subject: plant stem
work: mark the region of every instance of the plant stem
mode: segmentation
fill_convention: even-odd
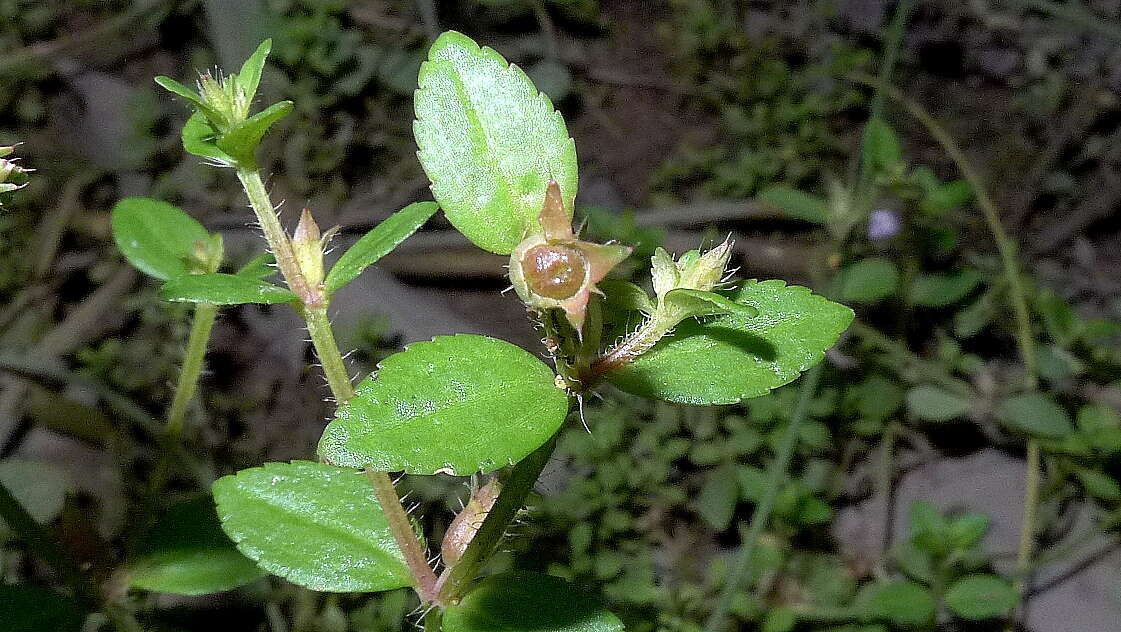
[[[521,508],[555,449],[556,442],[554,438],[520,461],[501,478],[502,490],[491,510],[487,514],[474,537],[468,545],[457,564],[445,570],[439,579],[437,603],[448,605],[456,603],[463,595],[470,583],[474,580],[482,566],[492,554]]]
[[[327,313],[327,305],[322,291],[309,285],[299,267],[289,238],[281,224],[258,172],[254,167],[238,167],[237,172],[282,274],[290,288],[304,303],[300,311],[305,320],[314,347],[337,405],[341,406],[354,397],[355,392],[334,336]],[[366,471],[367,476],[393,535],[414,577],[417,592],[424,602],[432,601],[435,596],[436,575],[428,563],[422,547],[390,478],[385,472]]]
[[[798,400],[767,473],[767,483],[764,494],[752,515],[748,530],[734,565],[730,571],[712,613],[706,622],[705,629],[709,632],[719,632],[725,628],[729,608],[733,597],[751,574],[754,555],[758,542],[769,522],[780,487],[785,477],[796,446],[801,424],[805,417],[811,400],[816,392],[821,372],[820,363],[806,373],[801,382]]]
[[[1026,291],[1024,287],[1016,244],[1005,231],[995,204],[988,193],[985,184],[965,154],[947,130],[924,109],[894,88],[882,86],[886,94],[901,105],[926,128],[931,135],[943,148],[972,188],[997,247],[1008,287],[1016,328],[1016,338],[1020,355],[1025,367],[1025,388],[1032,390],[1038,386],[1038,372],[1035,353],[1035,340],[1033,336]],[[1024,505],[1021,535],[1017,558],[1017,575],[1016,586],[1021,597],[1025,596],[1034,552],[1041,472],[1040,447],[1036,439],[1027,439]],[[858,76],[856,80],[862,83],[869,83],[868,77]],[[1008,629],[1014,629],[1014,619]],[[1020,614],[1024,611],[1021,599]]]
[[[179,443],[183,428],[189,403],[196,393],[210,336],[217,312],[217,306],[200,302],[195,308],[183,364],[177,383],[173,399],[168,411],[163,446],[150,482],[149,495],[152,500],[158,498],[166,484],[169,473],[171,457]]]

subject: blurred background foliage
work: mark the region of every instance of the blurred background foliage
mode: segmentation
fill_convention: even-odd
[[[816,285],[836,273],[835,296],[858,308],[858,323],[830,358],[749,580],[729,610],[744,630],[1002,630],[1001,588],[955,589],[1013,572],[1023,490],[1023,435],[1041,437],[1046,455],[1039,552],[1025,630],[1112,630],[1121,616],[1117,531],[1121,523],[1121,352],[1121,227],[1116,210],[1121,200],[1121,6],[1116,2],[1021,0],[910,3],[897,48],[889,46],[895,2],[831,0],[462,0],[196,0],[139,2],[0,0],[0,146],[23,140],[19,156],[38,173],[0,212],[0,475],[94,577],[111,587],[157,444],[158,423],[187,335],[183,308],[165,303],[123,264],[110,243],[108,210],[121,196],[148,195],[178,204],[225,237],[232,260],[246,262],[260,247],[234,179],[182,152],[176,131],[188,112],[158,92],[150,77],[236,65],[266,36],[276,41],[262,87],[267,99],[290,98],[298,108],[266,140],[261,155],[275,197],[314,209],[321,226],[339,225],[347,242],[405,204],[428,196],[413,144],[411,95],[427,44],[441,29],[459,29],[522,66],[565,115],[582,159],[580,205],[590,233],[638,246],[626,273],[639,274],[657,244],[680,252],[731,233],[742,275]],[[643,402],[607,389],[586,407],[587,425],[568,425],[538,495],[494,565],[540,569],[596,588],[633,631],[699,631],[717,601],[799,394],[793,386],[744,405],[707,411]],[[267,460],[308,458],[327,412],[324,388],[293,314],[266,306],[244,306],[221,317],[188,434],[189,464],[177,472],[171,497],[190,498],[217,476]],[[516,300],[501,295],[504,261],[475,249],[436,220],[337,299],[338,325],[355,371],[368,371],[404,343],[454,331],[490,333],[537,349],[532,328]],[[413,626],[413,595],[316,595],[273,578],[212,598],[127,595],[151,629],[394,631]],[[1023,392],[1006,276],[961,165],[897,99],[881,103],[868,81],[897,52],[893,87],[941,123],[977,167],[1025,266],[1042,391]],[[404,480],[434,542],[468,488],[460,478]],[[52,573],[1,529],[0,575],[7,584],[52,585]],[[5,599],[44,599],[33,590]]]

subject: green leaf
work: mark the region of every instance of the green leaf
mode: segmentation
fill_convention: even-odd
[[[112,234],[119,250],[134,267],[148,275],[164,281],[189,273],[199,245],[209,243],[210,235],[202,225],[177,207],[158,200],[147,198],[126,198],[116,204],[111,213]]]
[[[935,422],[945,422],[960,417],[969,411],[971,406],[969,399],[936,386],[928,385],[919,385],[909,390],[906,396],[907,408],[911,415],[919,419]]]
[[[896,134],[888,124],[881,119],[873,118],[868,121],[864,130],[863,143],[863,160],[866,166],[874,170],[881,171],[891,170],[903,160],[901,144]]]
[[[919,203],[920,210],[935,215],[943,215],[960,207],[970,201],[973,196],[973,189],[966,180],[957,180],[947,183],[938,185],[925,192]]]
[[[787,285],[780,280],[752,281],[745,282],[729,295],[732,301],[758,309],[759,317],[731,313],[704,323],[686,321],[633,362],[606,375],[610,381],[624,391],[641,396],[694,405],[730,404],[762,395],[797,378],[800,374],[820,361],[853,319],[853,312],[848,308],[811,293],[807,288]]]
[[[72,485],[66,474],[50,463],[22,458],[8,458],[0,461],[0,481],[39,524],[48,523],[58,516],[64,505],[66,495]],[[0,544],[10,536],[10,529],[5,521],[0,517]]]
[[[685,314],[684,318],[735,314],[749,318],[758,316],[758,310],[751,306],[737,303],[721,295],[711,292],[685,288],[679,288],[670,291],[666,294],[664,300],[666,305]]]
[[[777,607],[767,612],[761,627],[761,632],[789,632],[795,628],[798,622],[798,613],[794,609],[787,607]]]
[[[726,530],[730,525],[739,495],[739,485],[735,467],[726,465],[715,469],[710,470],[698,495],[695,502],[696,511],[707,524],[715,531],[720,532]]]
[[[1121,417],[1116,410],[1103,404],[1087,404],[1080,408],[1076,417],[1076,423],[1094,449],[1107,454],[1111,454],[1121,451]]]
[[[178,302],[209,303],[219,305],[235,305],[248,303],[269,304],[286,303],[299,300],[294,294],[288,290],[259,279],[234,274],[214,273],[213,274],[185,275],[171,279],[161,289],[160,294],[162,299]]]
[[[862,588],[855,599],[854,608],[859,616],[868,621],[885,620],[899,625],[914,626],[933,621],[936,609],[936,602],[927,589],[914,582],[873,583]]]
[[[82,629],[86,616],[78,603],[72,599],[58,594],[47,588],[28,584],[10,585],[0,584],[0,628],[6,632],[78,632]]]
[[[236,272],[236,275],[260,280],[273,275],[276,271],[274,256],[270,253],[265,252],[258,255],[249,261]]]
[[[548,440],[562,424],[569,408],[566,390],[556,387],[554,372],[531,354],[508,342],[476,335],[439,336],[429,342],[418,342],[382,361],[376,373],[362,381],[353,400],[339,409],[336,418],[327,427],[319,443],[320,458],[339,465],[430,475],[439,472],[461,475],[492,471],[518,461]]]
[[[1011,611],[1018,602],[1018,595],[1012,584],[1000,577],[988,574],[972,574],[959,579],[951,585],[945,596],[947,606],[957,615],[967,620],[980,620],[1002,616]]]
[[[1051,398],[1039,392],[1028,392],[1007,399],[999,404],[996,415],[1003,425],[1015,432],[1046,439],[1060,439],[1073,432],[1073,427],[1069,414]]]
[[[212,118],[220,118],[220,114],[206,103],[198,93],[188,88],[179,82],[169,77],[163,76],[158,76],[153,80],[163,88],[185,99],[199,110],[201,115],[209,116]]]
[[[758,198],[778,208],[789,217],[819,224],[825,224],[828,217],[828,203],[822,198],[787,186],[777,185],[768,188],[759,193]]]
[[[882,300],[896,293],[898,288],[900,275],[894,263],[887,259],[879,257],[869,257],[849,265],[842,269],[839,275],[839,299],[847,302],[870,303]]]
[[[295,106],[292,101],[282,101],[271,106],[249,118],[227,133],[219,136],[216,142],[216,146],[219,150],[243,163],[253,163],[253,154],[264,135],[275,123],[292,112]]]
[[[185,150],[191,154],[210,159],[216,164],[224,166],[234,165],[237,161],[233,157],[220,149],[215,142],[217,134],[205,116],[200,112],[195,112],[186,122],[181,133],[181,139]]]
[[[1101,471],[1085,468],[1078,468],[1075,472],[1088,495],[1106,501],[1114,501],[1121,500],[1121,487],[1115,479]]]
[[[484,579],[456,605],[449,606],[445,611],[443,619],[443,632],[621,632],[624,628],[620,620],[602,607],[596,599],[578,590],[562,579],[542,574],[527,572],[510,572]]]
[[[364,592],[383,591],[412,585],[412,577],[395,542],[371,487],[362,473],[319,463],[296,461],[291,463],[271,463],[223,477],[214,483],[213,490],[223,528],[236,543],[239,550],[266,570],[312,590],[335,592]]]
[[[981,514],[966,514],[952,521],[948,527],[948,536],[952,547],[957,550],[965,550],[977,544],[988,530],[989,522],[988,516]]]
[[[440,36],[430,49],[428,60],[421,67],[415,101],[416,121],[414,128],[421,164],[431,180],[433,194],[451,223],[476,245],[499,254],[509,254],[527,233],[541,232],[538,217],[544,203],[546,187],[550,179],[557,180],[570,218],[577,189],[576,150],[561,116],[524,73],[490,48],[480,48],[471,38],[451,30]]]
[[[357,278],[363,270],[374,263],[419,229],[439,208],[437,204],[432,202],[419,202],[411,204],[383,221],[361,238],[343,254],[328,274],[325,281],[325,288],[329,295]]]
[[[955,273],[945,274],[921,274],[916,277],[911,287],[910,300],[915,305],[925,307],[944,307],[958,302],[964,298],[981,284],[981,275],[976,269],[967,268]]]
[[[639,311],[648,315],[655,311],[655,306],[650,297],[643,289],[631,282],[614,279],[605,279],[597,283],[597,287],[604,295],[604,308],[609,313],[622,313],[634,311]]]
[[[272,40],[267,38],[259,46],[253,54],[246,60],[237,76],[236,80],[250,101],[252,101],[257,91],[266,60],[271,50]]]
[[[131,588],[174,594],[197,595],[227,591],[260,578],[267,574],[256,563],[242,555],[222,529],[212,499],[207,496],[178,503],[170,508],[145,537],[140,548],[141,552],[129,566],[128,581]]]

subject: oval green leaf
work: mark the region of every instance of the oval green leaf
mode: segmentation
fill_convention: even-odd
[[[72,484],[65,473],[52,464],[40,461],[20,458],[9,458],[0,461],[0,481],[27,511],[35,521],[41,524],[50,522],[59,515],[64,505],[67,492],[72,488]],[[10,528],[4,520],[0,517],[0,544],[10,536]]]
[[[865,621],[879,621],[884,620],[904,626],[916,626],[933,621],[936,611],[936,603],[928,589],[914,582],[893,582],[871,584],[864,587],[855,598],[854,609]]]
[[[898,288],[900,276],[898,269],[890,260],[880,257],[869,257],[847,266],[840,271],[838,279],[840,300],[848,302],[867,303],[877,302],[895,294]]]
[[[140,548],[141,552],[131,564],[128,576],[129,586],[138,589],[174,594],[197,595],[227,591],[263,577],[266,572],[237,550],[236,546],[223,531],[212,500],[207,496],[178,503],[170,508],[145,537]]]
[[[969,411],[970,403],[969,399],[936,386],[928,385],[919,385],[909,390],[906,396],[907,411],[916,418],[928,421],[939,422],[950,421],[963,415]]]
[[[200,112],[195,112],[186,122],[181,133],[181,139],[185,150],[191,154],[210,159],[215,165],[228,166],[235,164],[236,160],[217,146],[216,141],[217,133],[208,121],[205,115]]]
[[[555,385],[554,373],[539,359],[511,343],[478,335],[439,336],[430,341],[417,343],[381,362],[378,371],[358,385],[356,397],[338,410],[336,419],[328,425],[318,445],[321,458],[337,465],[429,475],[439,472],[460,475],[487,472],[517,462],[548,440],[562,424],[568,412],[568,393]]]
[[[443,632],[621,632],[624,628],[620,620],[600,605],[599,601],[578,590],[563,579],[547,575],[528,572],[510,572],[483,580],[457,604],[446,608],[443,619]]]
[[[239,550],[266,570],[312,590],[335,592],[364,592],[383,591],[412,585],[412,579],[372,490],[363,474],[356,471],[313,462],[296,461],[291,463],[271,463],[223,477],[214,483],[213,491],[223,529],[237,544]]]
[[[361,238],[343,254],[327,275],[324,285],[329,295],[357,278],[363,270],[387,254],[417,230],[438,210],[439,206],[433,202],[419,202],[411,204],[383,221]]]
[[[822,198],[784,185],[777,185],[768,188],[759,193],[758,198],[775,207],[791,218],[797,219],[818,224],[826,224],[828,217],[828,203]]]
[[[1008,398],[999,404],[996,416],[1005,427],[1015,432],[1045,439],[1060,439],[1072,433],[1074,428],[1068,413],[1050,397],[1038,392],[1028,392]]]
[[[296,296],[288,290],[259,279],[247,276],[219,273],[185,275],[171,279],[161,288],[160,295],[162,299],[177,302],[208,303],[218,305],[234,305],[250,303],[265,304],[287,303],[298,300]]]
[[[541,94],[524,72],[490,48],[481,48],[467,36],[450,30],[439,37],[430,49],[428,59],[421,67],[416,95],[414,133],[419,148],[418,157],[432,184],[431,191],[452,224],[479,247],[500,254],[509,254],[528,232],[539,232],[538,216],[544,203],[546,187],[550,179],[557,180],[570,218],[577,189],[577,166],[575,144],[569,136],[563,119],[546,96]]]
[[[227,133],[220,136],[215,143],[218,149],[243,163],[252,164],[254,153],[264,135],[275,123],[289,114],[295,109],[292,101],[282,101],[271,106],[249,118]]]
[[[200,223],[175,206],[158,200],[147,198],[126,198],[117,203],[111,211],[111,220],[113,237],[119,250],[134,267],[148,275],[164,281],[190,272],[190,264],[200,244],[205,245],[210,239],[210,235]]]
[[[1015,607],[1018,602],[1018,595],[1011,583],[997,576],[986,574],[973,574],[959,579],[950,587],[945,596],[946,604],[956,615],[969,620],[981,620],[1005,615]]]
[[[807,288],[787,285],[780,280],[752,281],[744,283],[728,297],[735,302],[756,309],[758,316],[738,313],[715,318],[707,322],[685,321],[650,350],[630,364],[608,374],[607,378],[622,390],[641,396],[694,405],[730,404],[762,395],[797,378],[800,373],[818,363],[853,319],[853,310],[814,294]]]
[[[959,302],[976,289],[981,283],[981,275],[976,269],[968,268],[954,273],[940,274],[921,274],[916,277],[910,289],[910,300],[914,305],[926,307],[944,307]]]
[[[75,600],[58,594],[44,587],[26,584],[12,585],[0,585],[0,630],[7,632],[77,632],[83,628],[83,623],[86,617],[80,606]]]

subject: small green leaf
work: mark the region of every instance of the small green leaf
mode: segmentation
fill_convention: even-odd
[[[798,613],[794,609],[787,607],[777,607],[767,612],[761,626],[761,632],[789,632],[795,629],[798,622]]]
[[[988,516],[981,514],[966,514],[952,521],[948,527],[948,536],[952,547],[957,550],[965,550],[977,544],[988,530],[989,522]]]
[[[1088,495],[1101,500],[1110,501],[1121,500],[1121,487],[1115,479],[1103,472],[1087,468],[1078,468],[1075,472]]]
[[[181,139],[185,150],[191,154],[210,159],[216,164],[227,166],[235,164],[237,160],[217,147],[215,142],[217,134],[205,116],[200,112],[195,112],[186,122],[181,133]]]
[[[1028,392],[1006,399],[998,405],[997,416],[1002,424],[1012,431],[1036,437],[1048,439],[1060,439],[1074,431],[1069,414],[1051,398],[1039,392]]]
[[[959,579],[951,585],[945,596],[947,606],[957,615],[968,620],[980,620],[1002,616],[1011,611],[1019,601],[1016,590],[1009,582],[998,576],[986,574],[972,574]]]
[[[896,134],[888,124],[881,119],[873,118],[868,121],[864,130],[863,143],[863,159],[866,166],[877,171],[890,171],[903,160],[901,144]]]
[[[160,295],[162,299],[177,302],[209,303],[219,305],[234,305],[250,303],[267,304],[288,303],[299,299],[288,290],[259,279],[234,274],[214,273],[213,274],[185,275],[171,279],[161,288]]]
[[[557,180],[570,218],[577,187],[576,148],[567,131],[563,118],[523,72],[490,48],[481,48],[467,36],[450,30],[439,37],[430,49],[428,59],[422,66],[414,101],[417,119],[414,128],[420,162],[432,182],[432,193],[452,224],[478,246],[499,254],[509,254],[527,233],[540,232],[538,217],[544,203],[546,186],[551,179]]]
[[[118,248],[133,266],[142,272],[164,281],[183,275],[191,271],[191,264],[199,247],[209,242],[211,236],[202,225],[184,212],[176,207],[161,201],[148,198],[126,198],[116,204],[111,213],[112,233]]]
[[[872,303],[877,302],[895,294],[898,288],[900,275],[894,263],[887,259],[879,257],[869,257],[849,265],[842,269],[839,275],[839,296],[842,301],[864,303]]]
[[[256,50],[244,63],[236,79],[249,101],[252,101],[257,91],[266,60],[271,50],[272,39],[265,39]]]
[[[862,588],[855,599],[854,609],[858,615],[867,621],[877,621],[884,620],[898,625],[915,626],[932,621],[936,611],[936,603],[933,597],[925,587],[913,582],[873,583]]]
[[[1076,423],[1094,449],[1106,454],[1111,454],[1121,451],[1121,417],[1116,410],[1103,404],[1087,404],[1080,408],[1076,417]]]
[[[249,261],[236,272],[236,275],[260,280],[268,277],[276,273],[275,260],[273,254],[265,252],[258,255]]]
[[[260,578],[267,573],[239,552],[234,544],[222,530],[212,499],[206,496],[173,505],[145,537],[140,547],[141,553],[129,566],[128,581],[132,588],[172,594],[197,595],[227,591]]]
[[[967,268],[957,272],[946,274],[921,274],[916,277],[911,287],[910,299],[913,304],[924,307],[944,307],[958,302],[964,298],[981,284],[981,274],[972,268]]]
[[[666,305],[685,314],[684,318],[735,314],[749,318],[758,316],[758,310],[751,306],[738,303],[716,293],[684,288],[678,288],[666,293],[664,300]]]
[[[596,284],[598,288],[604,295],[604,308],[609,313],[621,313],[639,311],[648,315],[654,313],[655,307],[650,297],[642,288],[631,282],[614,279],[605,279]]]
[[[443,632],[622,632],[625,628],[620,620],[602,607],[596,599],[578,590],[562,579],[542,574],[527,572],[510,572],[484,579],[457,604],[450,606],[444,611]]]
[[[8,458],[0,461],[0,481],[35,520],[41,524],[48,523],[58,516],[64,505],[67,492],[71,489],[72,485],[66,474],[50,463],[22,458]],[[0,517],[0,545],[10,536],[10,530],[6,522]]]
[[[709,471],[704,484],[701,488],[695,502],[696,511],[701,517],[713,530],[718,532],[725,531],[730,525],[739,495],[739,486],[736,474],[736,467],[726,465]]]
[[[970,201],[973,196],[973,189],[966,180],[957,180],[947,183],[938,185],[925,192],[919,203],[919,208],[924,212],[936,215],[943,215],[960,207]]]
[[[777,185],[768,188],[759,193],[758,198],[776,207],[789,217],[819,224],[825,224],[828,217],[828,203],[822,198],[787,186]]]
[[[361,238],[343,254],[327,276],[325,282],[325,288],[329,295],[357,278],[363,270],[391,251],[398,245],[422,226],[439,208],[437,204],[432,202],[420,202],[411,204],[383,221]]]
[[[281,101],[252,116],[227,133],[219,136],[216,142],[216,148],[240,162],[253,163],[253,154],[264,135],[275,123],[292,112],[295,106],[292,101]]]
[[[362,473],[319,463],[297,461],[290,463],[271,463],[223,477],[214,483],[213,490],[223,529],[237,544],[239,550],[266,570],[312,590],[335,592],[369,592],[389,590],[412,585],[412,577],[395,542],[371,487]]]
[[[920,385],[909,390],[906,396],[907,408],[911,415],[919,419],[935,422],[945,422],[960,417],[969,411],[971,406],[969,399],[936,386],[928,385]]]
[[[608,379],[622,390],[641,396],[694,405],[730,404],[761,395],[790,382],[819,361],[852,321],[853,313],[849,308],[813,294],[806,288],[787,285],[781,281],[747,281],[728,295],[732,301],[759,310],[756,318],[740,313],[718,317],[704,323],[686,321],[633,362],[607,375]]]
[[[382,361],[376,373],[361,382],[353,399],[338,410],[336,419],[327,426],[319,443],[320,458],[339,465],[430,475],[439,472],[461,475],[492,471],[518,461],[547,441],[563,423],[568,411],[568,393],[555,385],[554,372],[531,354],[508,342],[476,335],[439,336],[428,342],[418,342]]]
[[[86,616],[78,603],[71,598],[62,596],[47,588],[28,584],[0,584],[0,628],[6,632],[78,632],[82,630]]]
[[[188,88],[179,82],[169,77],[163,76],[158,76],[153,80],[159,85],[169,91],[185,99],[203,113],[212,118],[220,118],[220,114],[206,103],[198,93]]]

